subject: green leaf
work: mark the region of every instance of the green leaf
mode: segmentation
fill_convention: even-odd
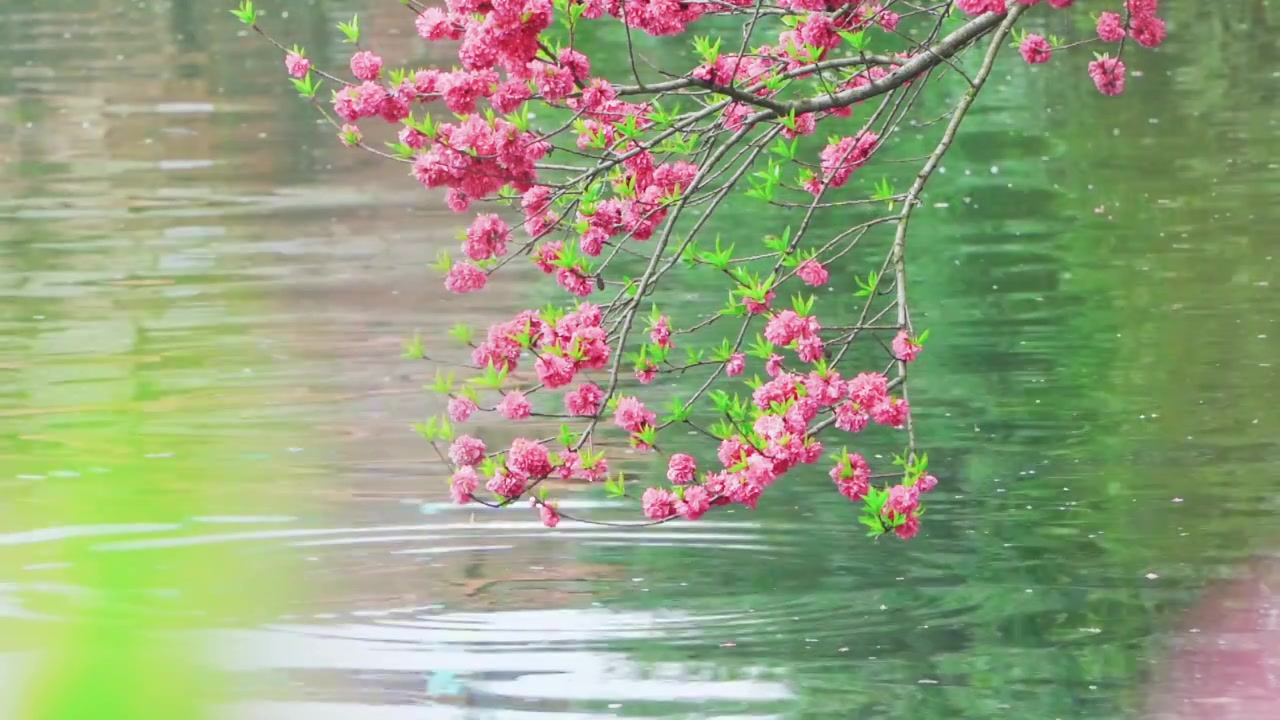
[[[507,378],[508,371],[506,367],[499,369],[490,360],[481,376],[471,378],[470,382],[475,385],[495,389],[500,389]]]
[[[757,334],[756,338],[751,347],[746,351],[748,355],[767,360],[775,353],[776,347],[773,343],[766,341],[761,334]]]
[[[351,23],[338,22],[338,28],[343,32],[346,37],[345,43],[354,44],[359,42],[360,36],[360,31],[358,15],[352,17]]]
[[[663,422],[684,422],[688,420],[692,412],[691,408],[685,407],[683,401],[678,398],[673,398],[670,404],[671,411],[667,416],[663,418]]]
[[[438,393],[447,395],[453,392],[455,381],[455,376],[452,371],[447,374],[442,370],[438,369],[433,383],[428,389]]]
[[[414,424],[413,429],[429,441],[434,441],[439,438],[439,418],[433,416],[427,419],[425,423]]]
[[[258,12],[255,8],[252,0],[243,0],[238,9],[230,10],[231,14],[237,17],[242,23],[252,26],[256,24],[258,17]]]
[[[616,478],[607,478],[604,484],[607,494],[611,497],[626,497],[625,477],[624,474],[620,473]]]
[[[865,283],[862,279],[855,276],[855,282],[860,289],[854,293],[854,297],[869,297],[876,291],[880,276],[876,271],[871,271]]]
[[[449,332],[450,336],[458,340],[462,343],[468,345],[472,345],[472,331],[470,327],[464,324],[459,323],[452,328]]]
[[[886,530],[879,516],[863,514],[859,519],[859,522],[867,526],[870,530],[868,536],[876,536],[884,534]]]
[[[416,334],[410,339],[405,342],[402,354],[402,358],[407,359],[425,359],[425,350],[421,336]]]
[[[869,40],[864,29],[855,33],[844,31],[839,32],[840,37],[850,44],[850,46],[856,50],[864,50],[869,44]]]

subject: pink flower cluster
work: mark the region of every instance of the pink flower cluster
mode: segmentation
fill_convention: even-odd
[[[1088,67],[1089,74],[1095,85],[1102,94],[1110,96],[1120,95],[1125,90],[1126,70],[1124,63],[1119,59],[1105,56],[1090,63]]]
[[[536,179],[535,163],[550,151],[550,144],[500,118],[488,120],[478,115],[470,115],[456,124],[441,124],[429,149],[415,158],[412,169],[415,176],[427,188],[448,187],[446,199],[451,209],[460,212],[467,210],[472,199],[487,198],[508,184],[521,192],[531,189]]]
[[[1130,35],[1138,44],[1148,48],[1155,48],[1163,43],[1167,35],[1167,29],[1165,21],[1157,17],[1158,0],[1126,0],[1127,21],[1116,12],[1102,12],[1097,21],[1097,36],[1105,42],[1118,42]],[[1125,89],[1126,67],[1120,59],[1103,56],[1089,64],[1089,73],[1099,91],[1104,94],[1112,96],[1121,94]]]
[[[493,474],[485,482],[486,489],[506,502],[520,498],[534,485],[550,477],[596,481],[608,476],[608,462],[603,458],[596,458],[588,468],[581,454],[567,447],[553,457],[547,445],[539,441],[517,438],[494,466]],[[457,467],[450,479],[451,498],[455,503],[465,504],[473,500],[482,479],[478,467],[485,459],[486,447],[482,440],[469,436],[460,436],[451,445],[448,452],[449,459]],[[559,516],[553,509],[551,518],[558,522]]]
[[[510,321],[493,325],[489,328],[486,339],[473,349],[472,359],[480,367],[491,365],[498,369],[510,371],[518,367],[521,355],[526,348],[538,353],[533,366],[540,382],[549,390],[570,385],[578,374],[585,371],[603,369],[612,354],[602,324],[603,314],[598,306],[583,303],[577,309],[562,316],[553,324],[544,321],[537,311],[523,311]],[[572,415],[593,415],[603,397],[598,387],[588,384],[580,387],[576,393],[566,395],[566,407]]]
[[[879,141],[877,133],[867,130],[856,135],[842,138],[837,142],[828,144],[821,153],[821,162],[822,178],[815,177],[809,180],[805,189],[816,196],[820,195],[825,187],[838,188],[846,183],[854,171],[863,166],[871,157]]]
[[[652,240],[681,198],[699,204],[724,181],[717,168],[702,167],[700,153],[667,148],[711,127],[737,132],[763,120],[786,141],[813,134],[827,116],[851,117],[852,105],[779,117],[771,103],[752,103],[752,96],[791,103],[801,82],[813,77],[812,63],[844,54],[840,46],[866,30],[895,32],[901,19],[884,0],[778,0],[792,15],[772,45],[713,52],[674,85],[676,92],[728,97],[717,116],[699,115],[695,124],[667,133],[674,116],[656,100],[629,103],[624,97],[649,95],[593,76],[591,60],[574,46],[560,47],[542,36],[556,20],[554,0],[448,0],[417,15],[416,30],[423,39],[456,44],[458,64],[451,70],[390,71],[378,54],[361,49],[348,58],[352,82],[338,89],[332,103],[343,143],[367,148],[358,122],[374,118],[400,125],[396,146],[423,187],[445,190],[446,204],[460,214],[479,201],[519,199],[528,244],[517,243],[507,219],[493,213],[477,214],[466,231],[461,261],[449,263],[444,286],[456,294],[481,290],[503,258],[528,252],[534,265],[577,299],[606,289],[603,266],[629,243]],[[778,349],[763,362],[766,381],[753,380],[751,397],[720,406],[731,422],[717,426],[719,464],[701,468],[692,454],[672,453],[666,463],[667,487],[650,487],[641,496],[642,513],[651,520],[697,519],[718,505],[755,507],[764,493],[791,469],[820,462],[822,430],[862,433],[871,423],[900,430],[910,421],[910,406],[882,372],[863,372],[847,380],[831,366],[823,325],[801,298],[792,310],[774,310],[776,281],[771,277],[763,286],[742,281],[730,310],[763,327],[763,339]],[[593,372],[612,373],[628,343],[642,344],[634,375],[644,385],[678,362],[668,356],[678,334],[669,316],[655,312],[645,331],[614,320],[635,308],[620,292],[603,306],[579,301],[571,312],[527,310],[491,327],[471,351],[474,363],[513,374],[530,362],[539,387],[502,389],[493,410],[510,422],[532,418],[534,393],[563,389],[563,408],[569,417],[611,422],[640,450],[665,451],[656,438],[659,427],[679,423],[680,406],[664,419],[610,375],[607,392],[589,378]],[[483,441],[463,434],[449,445],[451,497],[460,504],[474,501],[481,485],[504,505],[527,495],[547,479],[600,481],[610,476],[606,459],[564,427],[555,450],[549,441],[516,438],[505,451],[489,453]],[[841,450],[829,475],[842,496],[866,504],[877,525],[908,539],[919,531],[920,499],[938,483],[920,467],[908,467],[905,481],[881,490],[864,455]],[[754,9],[753,0],[568,0],[569,24],[611,16],[652,36],[677,35],[705,15]],[[600,162],[580,183],[550,184],[538,171],[553,147],[521,111],[534,100],[573,114],[563,130],[582,154]],[[832,138],[821,151],[816,171],[802,170],[803,189],[816,197],[843,185],[878,152],[882,138],[868,126],[853,135]],[[1168,34],[1155,0],[1123,0],[1124,13],[1105,12],[1096,21],[1099,39],[1157,47]],[[864,55],[847,79],[821,92],[873,91],[899,79],[912,55]],[[832,274],[818,257],[837,258],[792,247],[783,258],[797,280],[811,287],[828,286]],[[1088,65],[1089,75],[1102,94],[1119,95],[1125,88],[1125,66],[1118,57],[1103,56]],[[1010,7],[1038,5],[1040,0],[954,0],[966,15],[1007,14]],[[1017,49],[1028,64],[1048,63],[1056,49],[1043,34],[1027,33]],[[447,417],[464,424],[482,409],[469,389],[448,396]],[[285,69],[305,95],[310,85],[311,62],[297,48],[285,53]],[[748,363],[738,343],[718,350],[725,378],[743,376]],[[904,327],[891,341],[896,363],[912,363],[923,349]],[[414,107],[439,103],[458,117],[439,123],[414,121]],[[562,522],[558,506],[536,497],[530,501],[549,528]],[[695,342],[690,342],[690,359],[680,372],[707,364]],[[1073,0],[1046,0],[1054,8],[1069,7]],[[693,254],[690,264],[716,264]]]
[[[1006,11],[1006,0],[956,0],[955,4],[963,12],[973,15],[978,15],[986,13],[991,13],[1004,14]]]
[[[825,346],[820,334],[822,327],[815,316],[801,316],[792,310],[785,310],[774,315],[765,325],[764,338],[773,344],[785,347],[794,346],[802,362],[813,363],[823,358]]]
[[[1020,44],[1019,51],[1026,62],[1030,64],[1039,64],[1048,62],[1051,58],[1052,48],[1048,40],[1039,34],[1028,33]]]
[[[899,359],[907,363],[913,362],[922,349],[921,345],[911,338],[906,330],[903,329],[898,332],[893,341],[892,348],[895,356]]]
[[[1127,0],[1127,6],[1129,13],[1129,32],[1131,37],[1142,46],[1149,48],[1155,48],[1163,43],[1167,35],[1167,30],[1165,21],[1155,16],[1158,9],[1158,0]]]
[[[310,60],[297,53],[291,52],[286,55],[285,63],[287,71],[292,77],[300,79],[305,78],[310,71],[311,65]]]

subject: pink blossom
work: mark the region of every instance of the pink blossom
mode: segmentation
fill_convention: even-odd
[[[526,82],[509,81],[500,84],[489,99],[490,104],[497,112],[506,114],[515,112],[526,101],[531,97],[531,92]]]
[[[647,426],[652,426],[656,419],[656,413],[647,409],[641,401],[633,396],[619,398],[615,410],[614,421],[617,426],[631,433],[637,433]]]
[[[861,500],[869,492],[871,472],[870,466],[861,454],[854,453],[845,455],[829,474],[841,494],[853,501]]]
[[[675,485],[685,485],[693,481],[696,474],[696,460],[688,454],[678,453],[672,455],[668,462],[667,479]]]
[[[757,418],[753,424],[752,430],[761,437],[767,440],[775,439],[781,436],[787,432],[783,418],[778,415],[766,413]]]
[[[1158,9],[1158,0],[1126,0],[1126,7],[1130,14],[1134,18],[1154,16]]]
[[[511,420],[520,420],[529,418],[532,413],[532,406],[524,393],[517,391],[513,391],[506,394],[498,405],[497,408],[506,419]]]
[[[1130,33],[1134,40],[1144,47],[1155,48],[1162,44],[1166,38],[1167,32],[1165,21],[1152,15],[1141,15],[1132,17],[1130,28]]]
[[[1097,24],[1097,33],[1100,39],[1106,42],[1118,42],[1124,38],[1126,34],[1123,20],[1120,15],[1114,12],[1102,12],[1099,17]]]
[[[1062,9],[1071,6],[1075,0],[1048,0],[1049,5],[1054,8],[1058,9]]]
[[[816,129],[817,119],[814,113],[804,113],[795,118],[794,128],[784,127],[782,132],[785,137],[789,139],[794,139],[798,137],[811,135]],[[839,36],[833,32],[832,36],[838,40]]]
[[[842,400],[847,395],[847,384],[841,380],[838,371],[828,371],[826,375],[813,371],[802,381],[809,398],[813,400],[816,405],[822,407],[828,407]]]
[[[286,55],[285,64],[288,72],[292,77],[300,79],[305,78],[310,70],[311,64],[310,60],[297,53],[290,52]]]
[[[825,188],[838,188],[843,186],[851,176],[853,172],[863,166],[870,158],[878,144],[879,138],[878,134],[870,130],[861,132],[857,135],[841,138],[837,142],[828,144],[821,153],[822,181],[815,177],[806,186],[806,190],[817,197]]]
[[[764,335],[765,339],[772,343],[785,346],[794,341],[803,341],[807,339],[818,339],[818,334],[821,330],[821,325],[815,316],[802,316],[791,310],[785,310],[772,317],[766,325]]]
[[[920,520],[914,513],[906,517],[904,523],[894,528],[894,532],[900,539],[909,540],[913,538],[918,534],[920,526]]]
[[[446,189],[445,200],[447,207],[454,212],[459,213],[465,212],[470,208],[471,198],[464,192],[456,188],[450,188]]]
[[[727,377],[734,377],[742,374],[745,369],[745,353],[738,352],[731,355],[729,359],[725,364],[725,369]]]
[[[662,520],[677,514],[676,506],[677,498],[674,494],[664,488],[650,487],[643,493],[641,501],[644,515],[651,520]]]
[[[780,355],[774,352],[767,360],[765,366],[766,374],[771,377],[778,377],[782,372],[782,365],[784,358]]]
[[[561,255],[563,251],[563,244],[559,241],[551,241],[537,246],[532,254],[532,258],[536,266],[545,274],[552,274],[556,272],[558,268],[554,263],[560,260]]]
[[[860,432],[867,426],[869,419],[869,413],[858,405],[852,402],[845,402],[836,406],[835,415],[837,428],[848,432]]]
[[[1122,94],[1125,88],[1125,64],[1117,58],[1104,57],[1090,63],[1088,67],[1090,76],[1099,92],[1105,95],[1114,96]]]
[[[910,337],[905,329],[900,329],[892,343],[892,349],[895,356],[900,360],[907,363],[913,362],[923,348]]]
[[[607,478],[609,471],[609,465],[606,458],[600,457],[589,468],[580,461],[575,465],[575,471],[577,476],[590,482],[598,481]]]
[[[798,277],[807,284],[816,287],[824,285],[829,281],[829,273],[823,265],[814,259],[810,259],[802,262],[797,271]]]
[[[445,285],[446,289],[453,293],[464,294],[482,289],[486,284],[488,277],[484,271],[477,267],[468,263],[456,263],[449,271],[446,277]]]
[[[668,349],[672,347],[671,336],[671,330],[668,318],[662,315],[653,326],[650,332],[650,337],[652,342],[662,348]]]
[[[450,480],[450,493],[452,501],[457,504],[465,504],[471,501],[473,495],[478,488],[479,479],[474,467],[467,465],[458,469],[452,476]]]
[[[909,403],[905,400],[888,397],[870,408],[871,417],[876,423],[900,429],[904,426],[909,415]]]
[[[823,359],[825,355],[825,346],[822,340],[816,335],[808,335],[797,340],[797,351],[798,357],[802,362],[811,363],[816,363]]]
[[[575,416],[583,416],[588,417],[596,415],[604,398],[604,392],[596,384],[587,382],[581,385],[575,390],[565,394],[564,399],[565,407],[568,413]]]
[[[849,398],[866,410],[873,407],[886,399],[888,392],[888,381],[886,377],[879,373],[864,372],[854,377],[848,384]]]
[[[578,297],[585,297],[593,291],[594,285],[590,277],[587,276],[576,266],[571,268],[559,268],[556,273],[556,281],[565,290]]]
[[[528,483],[528,476],[516,470],[505,467],[497,469],[494,476],[486,483],[486,489],[503,498],[510,500],[520,497],[524,492]]]
[[[895,485],[889,489],[888,497],[881,511],[883,516],[892,520],[899,516],[907,516],[912,514],[919,505],[919,491],[915,486]]]
[[[463,396],[457,396],[451,398],[448,403],[448,414],[451,420],[459,423],[466,422],[477,408],[476,403],[470,398]]]
[[[511,232],[509,227],[499,216],[492,214],[481,214],[476,216],[467,232],[467,240],[464,246],[464,252],[473,260],[479,261],[506,255],[507,251],[507,246],[511,239]]]
[[[641,384],[649,384],[656,377],[657,371],[657,367],[650,361],[645,360],[643,364],[637,365],[635,372],[635,376]]]
[[[771,485],[778,476],[778,471],[773,461],[759,453],[747,457],[747,466],[743,476],[750,482],[763,488]]]
[[[675,510],[686,519],[692,521],[698,519],[710,509],[712,497],[707,488],[701,485],[692,485],[685,488],[683,492],[683,498],[676,503]]]
[[[602,253],[605,241],[608,239],[608,234],[603,230],[597,227],[591,227],[579,238],[579,247],[584,254],[593,257],[597,257]]]
[[[1029,33],[1024,36],[1019,48],[1019,52],[1028,64],[1040,64],[1048,62],[1051,58],[1052,48],[1047,39],[1038,34]]]
[[[448,39],[456,40],[461,38],[462,32],[445,12],[438,8],[429,8],[422,12],[415,21],[416,30],[423,39],[432,41]]]
[[[358,126],[351,124],[344,124],[341,129],[338,135],[343,144],[349,147],[359,146],[362,141],[362,133]]]
[[[769,410],[773,404],[782,405],[799,397],[798,386],[798,376],[780,371],[771,375],[772,379],[753,390],[752,397],[753,403],[762,410]]]
[[[395,94],[388,94],[382,98],[377,110],[377,114],[385,121],[392,124],[398,123],[411,115],[411,109],[409,101]]]
[[[968,14],[975,15],[991,12],[1001,14],[1005,14],[1005,0],[956,0],[956,5],[959,9]]]
[[[400,130],[397,136],[400,142],[413,149],[421,149],[427,145],[429,138],[421,132],[415,129],[406,126]]]
[[[552,468],[548,449],[542,443],[518,437],[513,443],[507,455],[507,464],[509,468],[520,472],[533,478],[541,478],[551,474]]]
[[[920,476],[915,485],[921,494],[927,493],[933,490],[936,486],[938,482],[937,478],[930,474],[925,474]]]
[[[529,63],[528,68],[529,73],[542,99],[549,102],[561,100],[573,94],[575,87],[573,74],[567,69],[536,60]]]
[[[363,81],[375,81],[380,76],[383,64],[382,58],[373,53],[366,50],[353,55],[350,61],[350,68],[353,75]]]
[[[541,520],[546,527],[550,528],[554,528],[559,524],[561,517],[556,508],[544,502],[539,502],[538,507]]]
[[[743,476],[731,477],[728,486],[728,493],[731,501],[755,509],[764,489],[761,485],[751,482]]]
[[[769,310],[775,297],[774,291],[770,290],[766,292],[763,303],[749,297],[745,297],[743,301],[748,313],[754,315],[763,314]]]
[[[464,435],[457,437],[451,445],[448,452],[450,460],[456,465],[467,466],[478,464],[484,459],[486,448],[485,443],[480,439]]]
[[[564,357],[558,355],[544,354],[535,361],[535,371],[540,381],[549,389],[553,389],[567,385],[572,382],[575,372],[573,363]]]

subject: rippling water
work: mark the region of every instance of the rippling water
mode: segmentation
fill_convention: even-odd
[[[238,600],[202,608],[194,641],[212,647],[219,667],[249,686],[231,718],[554,718],[1135,717],[1157,693],[1161,712],[1197,717],[1270,717],[1213,701],[1275,687],[1280,628],[1268,613],[1277,571],[1277,267],[1280,178],[1273,11],[1259,2],[1171,8],[1171,45],[1145,57],[1124,102],[1104,102],[1082,81],[1061,90],[1070,63],[1010,71],[990,92],[932,188],[915,243],[918,308],[934,335],[912,392],[924,436],[945,483],[923,536],[914,543],[866,542],[821,475],[797,478],[787,497],[765,509],[644,533],[574,527],[545,532],[528,511],[483,512],[447,506],[440,468],[407,425],[438,409],[420,388],[433,372],[397,359],[404,336],[438,334],[461,318],[479,325],[515,311],[527,289],[520,280],[463,302],[446,295],[425,265],[455,238],[458,220],[396,170],[340,148],[277,80],[278,58],[237,32],[220,3],[135,3],[107,9],[59,0],[0,0],[0,295],[0,698],[14,698],[44,631],[92,599],[76,569],[105,556],[155,571],[130,604],[163,608],[169,568],[198,569],[216,550],[242,573],[236,582],[206,589]],[[356,3],[385,55],[428,63],[396,2]],[[278,22],[319,58],[341,53],[328,27],[351,6],[309,1]],[[64,503],[110,491],[125,475],[150,478],[129,510],[103,524],[77,523]],[[1213,681],[1228,662],[1211,650],[1253,647],[1238,675]],[[615,510],[589,493],[570,493],[563,506]]]

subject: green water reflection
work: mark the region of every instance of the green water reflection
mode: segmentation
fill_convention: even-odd
[[[1010,55],[930,189],[911,242],[917,323],[934,331],[911,390],[921,436],[944,480],[918,541],[868,543],[822,472],[794,478],[759,512],[653,535],[542,533],[528,514],[421,517],[419,504],[444,497],[441,473],[405,426],[438,408],[419,389],[433,372],[398,360],[399,339],[415,330],[438,332],[461,317],[479,325],[514,313],[529,290],[520,281],[464,303],[445,295],[425,263],[453,242],[457,221],[395,169],[342,150],[277,78],[279,57],[237,31],[225,8],[193,1],[121,6],[0,0],[0,362],[0,652],[0,690],[7,653],[39,645],[42,634],[11,608],[56,610],[39,588],[80,582],[81,554],[108,542],[145,568],[202,568],[204,542],[233,547],[241,578],[228,594],[214,569],[174,578],[210,598],[210,627],[231,628],[264,700],[248,717],[584,717],[1130,717],[1181,613],[1247,555],[1275,553],[1277,400],[1276,197],[1280,192],[1273,11],[1261,2],[1169,3],[1170,45],[1136,59],[1129,94],[1117,101],[1096,96],[1075,57],[1030,72]],[[268,16],[314,56],[342,61],[331,23],[361,9],[381,51],[408,65],[442,60],[415,38],[397,2],[288,3],[291,17]],[[66,508],[99,497],[110,522],[156,525],[76,542],[16,542],[11,534],[87,523]],[[740,202],[713,233],[777,222]],[[671,296],[693,312],[713,312],[724,299],[682,290]],[[286,624],[284,650],[256,650],[265,624]],[[931,139],[908,128],[896,153],[920,156]],[[862,274],[881,257],[878,246],[839,269]],[[475,431],[499,442],[513,431],[481,424]],[[171,543],[163,554],[137,541],[153,536]],[[669,41],[648,41],[648,51],[674,53]],[[277,588],[291,602],[259,606]],[[1037,13],[1059,24],[1074,15]],[[136,581],[164,585],[163,572]]]

